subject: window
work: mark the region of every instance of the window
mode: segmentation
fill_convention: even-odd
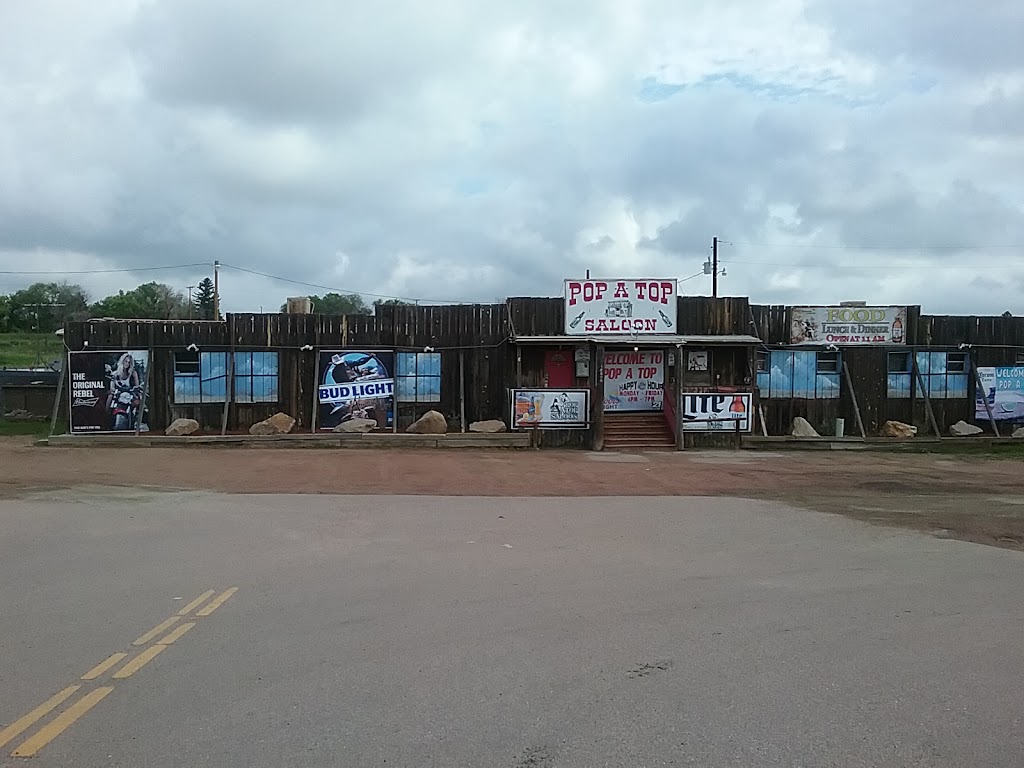
[[[830,374],[839,372],[839,356],[838,352],[818,352],[816,360],[816,374]]]
[[[227,365],[227,352],[195,352],[181,351],[174,354],[174,404],[223,403],[226,397]]]
[[[916,355],[917,367],[923,381],[926,393],[930,399],[945,399],[966,398],[968,391],[967,361],[965,353],[928,352],[918,351]]]
[[[769,371],[769,353],[760,351],[756,353],[756,369],[757,373],[764,373]]]
[[[910,352],[898,352],[888,353],[888,398],[910,398],[913,391],[923,396],[921,386],[923,381],[923,392],[931,399],[948,399],[967,398],[970,366],[966,353],[917,351],[912,359]],[[913,373],[913,362],[915,362],[922,381],[917,381]]]
[[[441,353],[400,353],[396,354],[396,400],[408,402],[439,402],[441,398]]]
[[[1016,358],[1015,365],[1020,366],[1024,365],[1024,353],[1018,351]]]
[[[840,385],[839,374],[841,359],[838,352],[773,350],[766,354],[766,369],[762,369],[760,359],[758,365],[757,383],[762,397],[773,398],[831,399],[839,397]]]
[[[267,402],[278,402],[278,352],[236,352],[234,356],[234,398],[236,402],[246,403]]]
[[[890,352],[888,356],[887,369],[887,396],[891,398],[909,398],[911,393],[912,368],[910,352]]]

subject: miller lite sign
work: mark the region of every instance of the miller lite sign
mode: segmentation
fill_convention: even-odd
[[[608,335],[629,336],[676,333],[677,281],[673,279],[593,279],[565,281],[565,331],[566,335],[591,336]]]

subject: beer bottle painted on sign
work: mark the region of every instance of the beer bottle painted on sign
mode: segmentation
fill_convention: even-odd
[[[891,336],[892,343],[903,343],[904,339],[904,331],[903,322],[898,314],[892,325]]]

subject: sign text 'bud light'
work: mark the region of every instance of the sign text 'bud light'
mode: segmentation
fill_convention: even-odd
[[[394,379],[384,379],[365,382],[359,382],[347,384],[321,385],[318,390],[319,402],[324,403],[336,403],[359,399],[366,399],[386,397],[392,397],[394,390]]]

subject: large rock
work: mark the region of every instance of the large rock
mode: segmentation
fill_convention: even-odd
[[[408,427],[407,432],[418,434],[445,434],[447,431],[447,423],[445,417],[440,413],[432,409],[426,413],[418,420]]]
[[[983,432],[981,428],[961,420],[951,426],[949,430],[951,435],[960,437],[977,435]]]
[[[375,420],[363,418],[354,418],[349,420],[342,422],[332,430],[337,433],[364,433],[372,431],[378,426]]]
[[[1024,438],[1024,427],[1019,427],[1012,433],[1011,438]]]
[[[198,430],[200,425],[197,420],[186,418],[177,418],[165,430],[165,435],[172,436],[183,436],[192,434]]]
[[[798,437],[820,437],[820,435],[808,421],[802,417],[794,417],[792,424],[791,435]]]
[[[881,433],[883,437],[899,438],[903,439],[912,438],[916,436],[918,429],[917,427],[902,422],[889,420],[885,422],[882,427]]]
[[[499,419],[487,420],[474,422],[469,425],[469,431],[480,433],[496,433],[505,432],[507,428],[505,423]]]
[[[263,436],[270,435],[286,434],[290,432],[294,426],[296,422],[294,418],[283,412],[279,412],[265,420],[252,425],[249,430],[250,435],[259,435]]]

